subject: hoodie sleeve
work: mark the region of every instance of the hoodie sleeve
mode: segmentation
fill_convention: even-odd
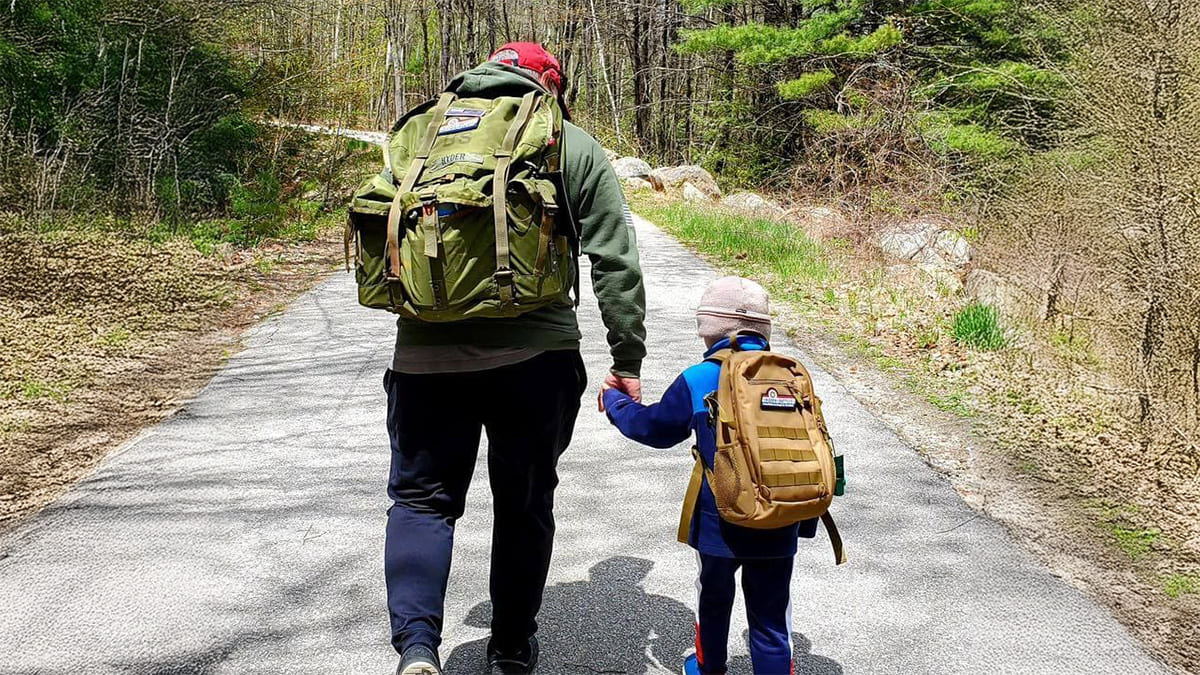
[[[566,124],[564,131],[564,158],[565,179],[572,212],[582,236],[581,249],[591,260],[593,289],[598,301],[613,361],[612,371],[619,376],[638,377],[645,352],[645,296],[632,217],[623,195],[620,184],[599,143],[574,125]]]
[[[645,445],[657,448],[669,448],[685,440],[691,435],[692,407],[691,391],[685,379],[681,375],[672,383],[659,402],[651,405],[644,405],[635,401],[619,390],[609,389],[604,392],[604,401],[606,412],[610,420],[624,436]]]

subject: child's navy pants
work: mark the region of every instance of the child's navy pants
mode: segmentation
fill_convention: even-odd
[[[488,466],[494,509],[490,578],[493,644],[500,650],[524,650],[534,632],[550,561],[554,534],[553,497],[558,481],[557,460],[570,441],[587,379],[579,351],[550,351],[518,364],[476,372],[414,375],[387,371],[384,382],[388,397],[388,429],[392,447],[388,494],[394,502],[388,512],[385,546],[385,571],[393,644],[400,653],[417,643],[436,649],[441,641],[442,620],[456,520],[463,515],[467,492],[473,473],[483,430],[488,436]]]
[[[730,619],[736,591],[734,573],[741,567],[742,586],[749,627],[749,645],[754,674],[759,675],[789,675],[792,671],[790,582],[793,566],[793,558],[741,559],[698,554],[700,567],[697,585],[697,655],[701,672],[707,674],[726,673]]]

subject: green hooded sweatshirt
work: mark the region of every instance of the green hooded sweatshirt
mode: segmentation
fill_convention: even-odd
[[[598,141],[568,121],[563,128],[562,165],[570,210],[576,222],[576,231],[582,233],[581,250],[591,260],[593,289],[598,301],[613,361],[612,372],[621,376],[638,378],[645,353],[645,297],[632,218],[617,177]],[[555,305],[510,318],[469,319],[450,323],[432,323],[402,318],[398,320],[397,351],[407,346],[464,345],[483,347],[521,347],[542,350],[578,349],[581,337],[574,308],[568,305]],[[488,62],[458,75],[448,86],[462,97],[520,96],[539,86],[511,66]]]

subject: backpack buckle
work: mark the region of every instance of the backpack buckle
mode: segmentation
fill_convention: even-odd
[[[497,270],[493,276],[497,283],[504,285],[513,285],[514,273],[510,268],[502,268]]]

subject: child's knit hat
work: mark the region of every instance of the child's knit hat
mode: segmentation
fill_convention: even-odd
[[[754,330],[769,339],[771,331],[768,293],[758,284],[748,279],[734,276],[729,276],[714,281],[706,288],[696,313],[698,334],[707,344],[712,345],[738,330]]]

